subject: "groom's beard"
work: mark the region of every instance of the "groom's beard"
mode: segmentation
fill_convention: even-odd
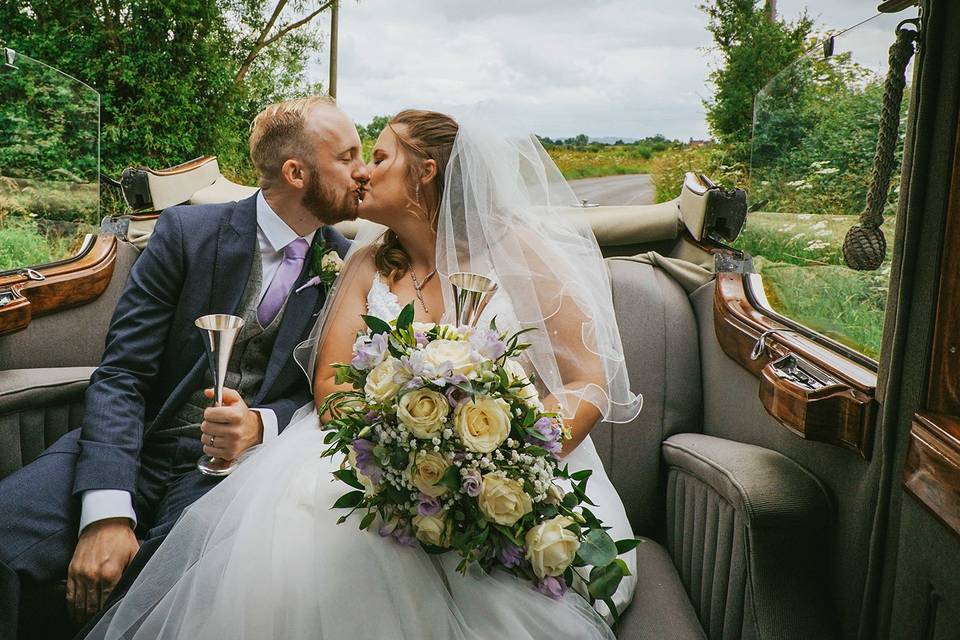
[[[317,176],[317,172],[312,170],[307,187],[302,199],[302,204],[305,209],[321,222],[329,225],[348,220],[353,220],[357,218],[357,204],[355,191],[351,190],[344,193],[339,197],[331,189],[327,188]]]

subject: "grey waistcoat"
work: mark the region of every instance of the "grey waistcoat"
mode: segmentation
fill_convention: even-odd
[[[263,381],[264,375],[286,308],[286,301],[268,327],[262,328],[257,318],[258,300],[263,278],[261,256],[258,246],[254,254],[250,277],[240,301],[237,312],[245,321],[234,347],[228,366],[225,386],[237,390],[247,405],[251,404]],[[205,367],[203,386],[192,393],[185,404],[158,432],[200,436],[200,427],[205,409],[214,403],[205,397],[203,389],[213,387],[213,377],[209,367]]]

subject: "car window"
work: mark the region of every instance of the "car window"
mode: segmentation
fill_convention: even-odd
[[[880,15],[834,37],[831,43],[822,43],[773,78],[755,98],[749,181],[751,208],[746,227],[735,245],[751,254],[763,288],[752,292],[763,307],[830,337],[875,360],[879,355],[899,192],[899,176],[912,66],[908,67],[895,156],[895,163],[882,226],[887,244],[885,260],[877,271],[857,271],[845,266],[842,250],[844,237],[864,208],[877,139],[887,66],[887,50],[894,39],[898,16]]]
[[[0,49],[3,58],[0,62],[0,271],[43,265],[76,255],[88,233],[95,233],[99,225],[99,95],[90,87],[42,63],[8,49]]]

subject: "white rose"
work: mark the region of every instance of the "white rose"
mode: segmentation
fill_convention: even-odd
[[[468,450],[475,452],[486,453],[492,452],[504,442],[510,433],[511,421],[509,405],[503,399],[487,396],[479,396],[474,400],[465,402],[458,407],[455,415],[454,426],[456,432]]]
[[[413,322],[412,325],[413,330],[419,332],[426,333],[436,327],[436,323]]]
[[[535,406],[540,405],[539,395],[535,387],[530,381],[526,373],[521,364],[512,358],[508,358],[505,363],[505,367],[511,382],[520,381],[525,385],[518,391],[517,395],[526,400],[531,404]]]
[[[422,388],[404,394],[400,399],[397,411],[397,418],[416,438],[429,439],[439,436],[450,410],[449,404],[445,396],[433,390]]]
[[[454,372],[467,376],[474,372],[475,364],[472,357],[473,349],[469,342],[452,340],[433,340],[423,349],[426,362],[437,370],[446,365],[451,366]]]
[[[358,480],[364,487],[364,491],[365,495],[370,496],[375,494],[379,491],[380,487],[374,484],[372,480],[366,475],[361,472],[357,466],[356,461],[356,453],[352,446],[350,445],[347,460],[351,468],[353,469]]]
[[[415,536],[422,542],[436,546],[443,547],[447,546],[448,540],[447,522],[445,517],[437,515],[431,516],[415,515],[412,520]]]
[[[332,270],[339,273],[344,263],[344,262],[335,251],[330,251],[321,258],[321,268],[324,270]]]
[[[563,516],[557,516],[530,529],[525,536],[526,550],[526,557],[530,562],[535,574],[541,579],[547,576],[560,576],[572,562],[580,546],[580,542],[575,533],[565,528],[574,522],[571,518]]]
[[[449,462],[447,458],[437,452],[427,452],[418,456],[411,452],[407,470],[410,480],[418,490],[431,497],[437,497],[446,494],[449,488],[437,484],[443,477],[449,467]]]
[[[486,518],[498,524],[511,526],[532,510],[532,500],[524,490],[521,481],[507,478],[497,473],[483,475],[478,501],[479,507]]]
[[[394,379],[400,368],[399,361],[392,357],[388,357],[368,373],[364,389],[366,397],[375,402],[385,402],[397,394],[402,385]]]

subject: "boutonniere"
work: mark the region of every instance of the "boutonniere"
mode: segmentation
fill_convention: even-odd
[[[310,278],[294,292],[298,293],[304,289],[322,284],[329,288],[333,284],[340,272],[344,263],[335,250],[321,242],[312,247],[308,257],[309,263],[309,274]]]

